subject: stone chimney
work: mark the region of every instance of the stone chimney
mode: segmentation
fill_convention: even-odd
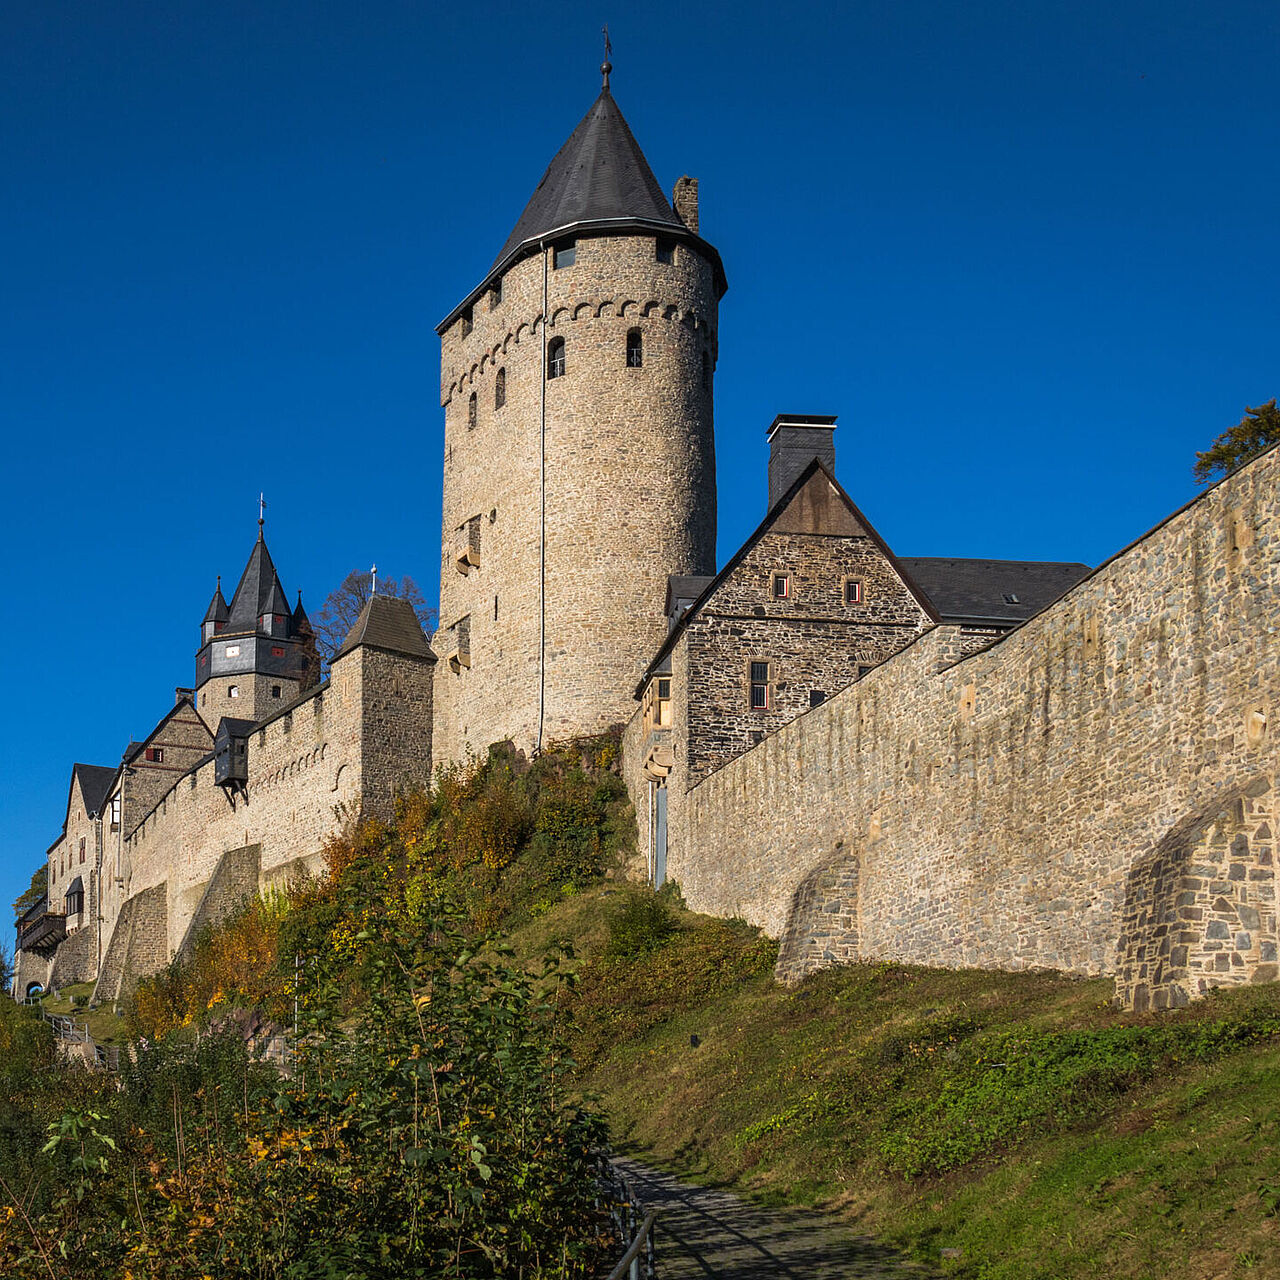
[[[810,463],[817,457],[834,476],[835,464],[834,433],[837,416],[780,414],[768,429],[767,438],[771,447],[768,468],[768,510],[771,511]]]
[[[175,705],[181,705],[184,701],[194,704],[194,690],[190,688],[178,687],[175,690]]]
[[[685,175],[678,180],[673,191],[673,204],[676,214],[690,231],[696,234],[699,230],[698,195],[698,180]]]

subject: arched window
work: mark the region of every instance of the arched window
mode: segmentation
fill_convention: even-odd
[[[632,329],[627,332],[626,345],[626,361],[627,367],[634,368],[642,367],[643,360],[642,335],[640,329]]]
[[[477,395],[473,391],[470,395],[468,405],[468,429],[474,429],[477,424]]]
[[[500,368],[497,372],[495,380],[495,410],[504,407],[506,400],[506,377],[505,368]]]
[[[547,367],[547,375],[549,379],[564,376],[566,369],[565,342],[563,338],[558,337],[551,340],[548,346],[547,353],[548,362]]]

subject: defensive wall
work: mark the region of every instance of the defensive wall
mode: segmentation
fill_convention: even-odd
[[[427,781],[430,773],[431,661],[362,645],[335,661],[330,679],[255,728],[248,739],[248,780],[243,792],[229,792],[215,782],[215,762],[211,757],[179,779],[123,843],[128,893],[109,929],[95,999],[115,999],[129,980],[160,968],[192,941],[202,924],[219,918],[250,893],[284,881],[301,870],[317,870],[324,841],[360,813],[389,816],[396,791]]]
[[[946,665],[961,637],[942,626],[671,800],[668,867],[693,909],[748,919],[782,940],[778,974],[789,979],[844,959],[869,958],[958,967],[1047,967],[1088,975],[1115,974],[1119,999],[1138,1008],[1179,1004],[1216,985],[1276,978],[1277,890],[1273,866],[1280,701],[1280,450],[1273,450],[1201,496],[1093,573],[1054,605],[981,652]]]

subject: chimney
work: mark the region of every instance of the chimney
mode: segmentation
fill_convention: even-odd
[[[685,175],[678,180],[673,191],[673,204],[676,214],[690,231],[696,234],[699,230],[698,195],[698,180]]]
[[[768,510],[771,511],[810,463],[817,457],[834,475],[835,465],[834,432],[837,419],[835,415],[813,415],[779,414],[768,430],[767,437],[771,448],[768,469]]]
[[[194,706],[194,690],[190,688],[178,687],[175,690],[175,705],[180,705],[184,702],[191,702]]]

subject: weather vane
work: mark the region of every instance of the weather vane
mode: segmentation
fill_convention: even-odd
[[[258,523],[261,531],[264,524],[265,498],[264,494],[260,491],[259,502],[259,510]]]
[[[607,23],[602,28],[602,32],[604,44],[604,60],[601,66],[601,71],[603,79],[603,86],[604,90],[609,90],[609,77],[612,70],[612,65],[610,59],[612,48]]]
[[[371,569],[371,595],[376,595],[377,569],[375,562]]]

